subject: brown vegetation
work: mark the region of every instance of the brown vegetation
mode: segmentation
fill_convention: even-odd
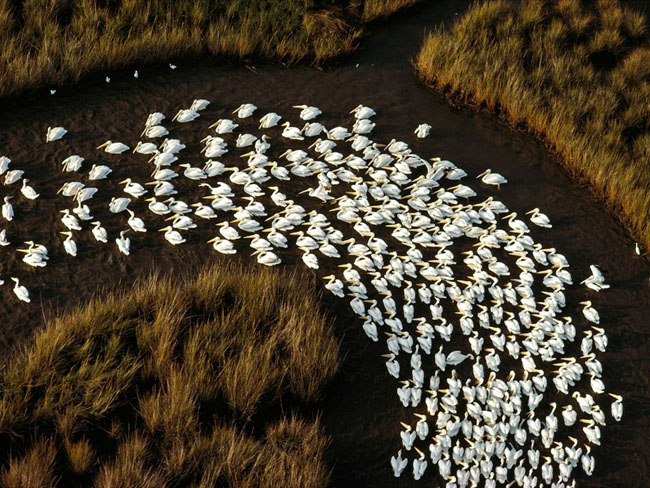
[[[456,102],[496,112],[514,126],[524,128],[541,138],[560,155],[565,165],[574,175],[587,180],[597,194],[605,199],[646,247],[650,248],[650,44],[643,15],[620,5],[618,0],[600,0],[596,2],[532,0],[517,2],[491,0],[476,4],[450,27],[437,29],[426,38],[416,60],[416,70],[425,82],[446,93]]]
[[[339,1],[340,6],[317,8],[315,0],[266,1],[262,0],[228,0],[217,2],[206,0],[159,0],[148,2],[133,0],[100,1],[96,0],[0,0],[0,98],[36,88],[76,82],[87,73],[120,69],[136,64],[167,61],[182,57],[186,60],[206,54],[237,59],[255,57],[288,63],[306,60],[319,64],[353,50],[363,30],[363,22],[394,11],[416,0],[395,0]]]
[[[102,297],[56,321],[35,336],[34,342],[8,362],[0,375],[0,484],[5,487],[94,485],[100,487],[247,486],[325,487],[329,474],[323,459],[327,442],[317,420],[300,417],[297,412],[312,404],[339,366],[338,346],[330,325],[319,312],[312,286],[296,276],[258,269],[247,271],[214,267],[186,280],[156,277],[143,281],[127,292]]]

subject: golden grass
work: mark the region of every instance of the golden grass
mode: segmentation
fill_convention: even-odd
[[[415,4],[420,0],[365,0],[363,4],[363,10],[362,17],[365,22],[387,17],[401,9]]]
[[[96,298],[86,306],[56,320],[36,335],[32,343],[8,361],[0,375],[0,485],[8,487],[74,486],[92,484],[99,487],[251,486],[325,487],[329,474],[323,458],[327,441],[316,420],[281,414],[310,406],[339,368],[339,348],[331,326],[320,313],[313,286],[299,277],[269,270],[211,267],[195,276],[179,279],[153,277],[124,292]]]
[[[76,82],[88,73],[114,70],[145,63],[154,63],[182,58],[185,64],[202,55],[239,59],[255,57],[290,64],[305,60],[318,65],[354,50],[363,31],[363,21],[391,13],[415,0],[369,0],[341,2],[342,7],[321,4],[315,0],[225,0],[218,2],[206,0],[158,0],[147,2],[136,0],[21,0],[0,0],[0,98],[43,87]]]
[[[650,43],[643,15],[620,5],[618,0],[601,0],[597,2],[530,0],[519,2],[492,0],[476,3],[450,27],[437,29],[426,38],[415,62],[416,70],[423,81],[444,92],[455,102],[497,113],[515,127],[526,129],[540,138],[557,153],[573,175],[588,182],[596,194],[603,198],[645,246],[650,247]]]

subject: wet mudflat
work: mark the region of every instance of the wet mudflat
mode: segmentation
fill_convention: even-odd
[[[15,201],[17,218],[6,226],[15,241],[30,239],[47,244],[51,257],[48,268],[33,270],[20,263],[14,248],[0,249],[0,276],[16,275],[29,287],[35,302],[29,307],[16,301],[9,286],[0,287],[0,319],[4,352],[30,336],[34,330],[62,309],[81,303],[95,291],[128,286],[135,279],[157,269],[173,272],[193,263],[249,258],[219,256],[205,242],[217,232],[210,224],[189,233],[188,243],[172,248],[155,230],[163,225],[161,220],[145,220],[150,228],[145,236],[131,234],[132,256],[119,255],[113,241],[119,231],[127,228],[126,216],[110,217],[106,205],[111,196],[123,196],[118,182],[127,177],[147,182],[151,167],[133,164],[133,156],[110,156],[93,149],[108,138],[135,146],[148,113],[159,110],[169,117],[196,98],[205,98],[213,102],[200,119],[183,127],[174,126],[172,136],[189,142],[187,163],[202,165],[198,141],[208,133],[207,125],[245,101],[257,104],[260,114],[273,110],[296,122],[295,104],[304,103],[321,107],[327,114],[324,125],[351,125],[348,112],[361,102],[378,111],[373,139],[386,143],[393,138],[404,140],[421,156],[449,159],[474,175],[489,167],[509,178],[497,196],[519,215],[537,206],[551,218],[555,227],[543,233],[543,243],[568,256],[575,282],[587,277],[589,264],[599,264],[612,289],[591,296],[611,343],[602,359],[607,389],[625,396],[625,414],[621,423],[603,427],[603,444],[596,452],[596,471],[591,479],[579,479],[579,487],[646,486],[650,483],[648,467],[650,421],[646,414],[650,406],[650,354],[648,318],[650,310],[650,268],[645,260],[634,255],[634,245],[625,231],[587,190],[571,182],[554,158],[540,145],[484,115],[458,111],[415,81],[409,59],[417,50],[425,27],[452,20],[466,2],[437,2],[432,5],[419,6],[377,27],[355,55],[338,67],[324,71],[302,68],[282,69],[259,66],[251,68],[180,62],[176,72],[163,68],[140,69],[140,79],[132,80],[131,73],[111,74],[111,84],[90,80],[77,88],[60,90],[55,97],[30,98],[5,104],[0,121],[0,153],[11,157],[16,168],[22,168],[42,197],[35,202]],[[325,293],[324,306],[332,311],[347,357],[338,380],[332,385],[322,405],[323,420],[332,439],[333,486],[423,486],[411,480],[410,471],[395,481],[388,460],[399,448],[400,415],[404,414],[380,355],[386,352],[383,344],[371,344],[345,303]],[[59,172],[61,160],[75,153],[86,157],[85,171],[93,164],[108,164],[114,171],[90,205],[96,218],[102,221],[113,239],[103,248],[85,231],[76,238],[80,254],[74,259],[63,252],[59,211],[73,205],[55,194],[63,182],[84,177]],[[69,134],[56,144],[44,145],[45,128],[56,125],[67,127]],[[411,133],[422,121],[432,125],[430,138],[419,140]],[[283,264],[304,270],[299,253],[283,255]],[[139,217],[150,215],[141,200],[131,206]],[[224,164],[234,164],[236,157],[224,157]]]

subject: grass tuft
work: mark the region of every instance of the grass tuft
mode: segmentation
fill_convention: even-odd
[[[323,459],[327,441],[317,422],[292,415],[293,410],[307,411],[339,368],[339,347],[330,324],[321,316],[312,285],[298,276],[258,268],[249,271],[214,266],[186,279],[155,277],[141,281],[131,290],[99,298],[48,325],[25,350],[8,361],[0,376],[0,485],[9,487],[74,486],[93,484],[99,487],[254,486],[323,487],[330,475]]]
[[[528,0],[520,2],[489,0],[475,4],[449,28],[439,28],[427,36],[415,61],[416,70],[424,82],[448,95],[453,102],[497,113],[515,127],[526,129],[546,142],[549,147],[560,155],[565,165],[574,176],[589,182],[594,192],[605,200],[646,248],[650,248],[650,169],[648,162],[650,134],[650,46],[644,16],[622,6],[618,0],[601,0],[595,3],[576,0]]]

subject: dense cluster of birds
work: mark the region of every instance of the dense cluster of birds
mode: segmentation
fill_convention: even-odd
[[[553,248],[546,248],[532,237],[529,222],[539,233],[553,224],[537,207],[528,213],[529,224],[492,195],[482,200],[466,180],[478,180],[482,191],[508,183],[505,177],[489,169],[473,178],[449,160],[419,157],[406,142],[393,139],[384,145],[372,140],[374,109],[360,105],[353,109],[351,127],[328,127],[317,121],[322,111],[315,106],[295,105],[301,124],[294,125],[273,111],[255,118],[258,108],[247,102],[211,124],[202,142],[203,165],[182,164],[186,143],[170,137],[163,113],[150,113],[135,147],[111,139],[98,146],[107,159],[132,150],[151,171],[151,181],[122,180],[123,194],[114,196],[108,205],[111,214],[128,214],[127,228],[111,238],[89,208],[101,182],[112,174],[109,163],[87,168],[81,155],[72,155],[61,162],[61,170],[73,176],[58,191],[72,206],[61,211],[62,245],[69,256],[77,256],[76,234],[90,231],[99,244],[113,240],[120,254],[131,254],[130,232],[145,233],[152,229],[129,206],[137,198],[148,202],[149,219],[165,219],[159,230],[170,245],[183,245],[189,232],[205,221],[214,223],[218,232],[208,243],[220,254],[236,254],[246,239],[257,262],[268,267],[282,263],[284,253],[299,248],[303,264],[323,276],[325,289],[348,303],[370,340],[386,343],[386,372],[398,381],[397,397],[414,421],[402,423],[401,448],[389,461],[396,478],[408,470],[416,480],[434,470],[450,486],[494,486],[511,482],[526,487],[572,484],[576,468],[591,476],[596,463],[591,448],[600,444],[601,430],[610,417],[620,421],[623,411],[622,398],[612,393],[609,405],[598,354],[607,350],[608,339],[598,313],[589,300],[582,301],[582,317],[567,316],[565,291],[575,284],[566,257]],[[10,169],[10,158],[0,157],[0,173],[8,187],[22,179],[21,194],[29,200],[40,197],[19,169]],[[27,241],[23,261],[32,268],[48,265],[48,249],[42,244]],[[171,124],[195,122],[211,102],[200,98],[174,115]],[[594,264],[583,284],[594,293],[609,288],[600,269]],[[195,181],[199,198],[189,203],[179,198],[177,183],[180,179]],[[46,143],[52,143],[66,136],[66,128],[55,127],[47,129]],[[14,215],[10,197],[5,197],[1,215],[9,221]],[[14,278],[16,297],[29,302],[29,291]],[[428,137],[431,126],[422,123],[414,132],[418,138]],[[272,149],[269,129],[279,132],[280,142]],[[240,164],[227,165],[220,161],[237,154]],[[11,245],[5,230],[0,232],[0,245]],[[241,128],[256,119],[252,133]],[[336,272],[322,274],[321,265]]]

